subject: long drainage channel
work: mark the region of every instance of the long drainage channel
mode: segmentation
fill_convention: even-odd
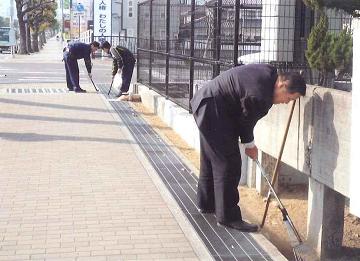
[[[176,154],[173,150],[152,128],[133,108],[131,108],[127,102],[115,101],[109,101],[112,106],[127,127],[157,173],[185,215],[204,243],[215,260],[238,260],[242,261],[249,260],[255,261],[266,260],[273,260],[266,252],[253,238],[250,234],[217,226],[215,217],[211,214],[202,214],[197,211],[196,202],[197,178],[189,168]],[[107,94],[107,88],[102,84],[98,86],[106,97],[110,98]]]

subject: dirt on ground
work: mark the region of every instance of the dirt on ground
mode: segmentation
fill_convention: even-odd
[[[306,240],[307,222],[307,201],[308,189],[306,185],[296,185],[288,186],[279,186],[278,195],[286,208],[294,224],[302,239]],[[141,102],[130,102],[131,106],[162,136],[175,148],[199,171],[199,153],[187,145],[185,141],[168,126],[157,116],[149,111]],[[271,202],[264,226],[260,232],[266,237],[278,248],[280,252],[290,260],[294,260],[293,250],[290,245],[287,231],[283,222],[282,215],[275,202]],[[345,211],[343,243],[342,251],[332,258],[326,260],[332,260],[351,261],[360,260],[360,219],[350,214],[346,207]],[[243,186],[239,187],[240,195],[240,206],[246,219],[253,223],[261,223],[264,213],[266,198],[259,195],[255,189]]]

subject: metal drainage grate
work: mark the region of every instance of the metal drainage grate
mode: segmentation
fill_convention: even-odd
[[[64,88],[7,88],[6,91],[6,93],[13,94],[50,94],[67,93],[68,91],[68,89]]]
[[[273,260],[265,251],[253,238],[250,234],[241,232],[231,229],[218,227],[214,215],[205,215],[198,212],[196,205],[196,194],[197,178],[176,154],[150,126],[126,102],[110,101],[111,105],[121,118],[132,134],[163,182],[170,192],[184,213],[207,247],[209,251],[215,260],[250,260],[254,261],[267,260]],[[108,89],[104,86],[99,87],[105,96]]]

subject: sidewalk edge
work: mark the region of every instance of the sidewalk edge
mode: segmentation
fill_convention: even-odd
[[[185,236],[189,241],[194,251],[200,260],[214,260],[205,245],[183,213],[177,203],[164,184],[152,166],[144,153],[141,149],[132,135],[126,126],[120,125],[119,124],[119,128],[124,132],[126,138],[134,142],[130,145],[134,150],[138,159],[155,185],[160,194],[166,203],[169,209],[178,223],[183,232]],[[114,110],[103,94],[100,94],[105,104],[113,118],[118,121],[122,121],[120,117]]]

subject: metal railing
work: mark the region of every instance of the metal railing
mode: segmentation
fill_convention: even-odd
[[[80,37],[80,41],[85,43],[89,43],[95,40],[96,41],[100,42],[104,41],[108,41],[112,46],[115,46],[120,45],[127,48],[128,49],[133,53],[136,55],[137,51],[137,38],[135,37],[126,37],[119,34],[120,35],[104,36],[99,36],[93,35],[93,34],[92,30],[88,30],[85,32],[81,33]]]
[[[194,92],[204,82],[210,80],[229,68],[243,64],[252,63],[272,63],[281,70],[292,71],[304,71],[307,82],[313,84],[318,83],[319,72],[310,69],[305,56],[308,35],[319,18],[315,13],[304,5],[302,1],[296,0],[282,1],[275,3],[270,0],[148,0],[138,5],[137,77],[138,82],[142,83],[187,109]],[[341,13],[330,13],[329,18],[329,30],[340,32],[350,21],[349,17]],[[330,75],[326,85],[334,88],[335,77]]]

